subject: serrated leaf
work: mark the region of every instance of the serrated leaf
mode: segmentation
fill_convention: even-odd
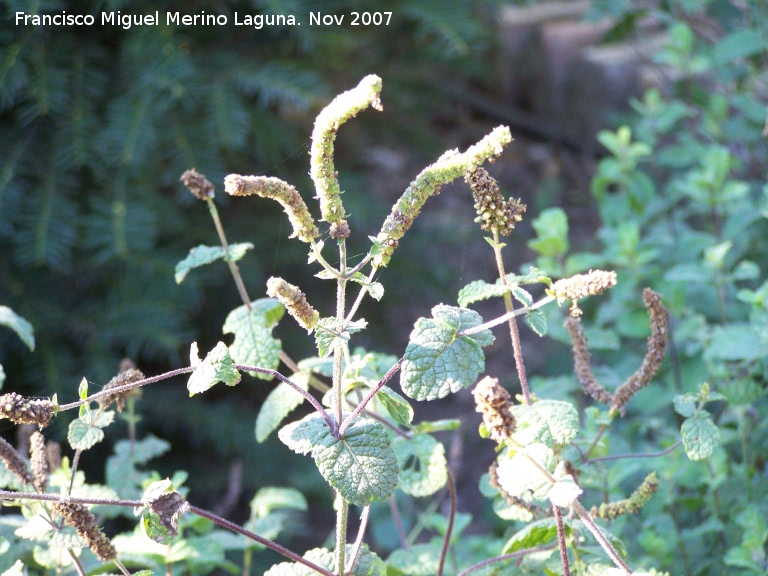
[[[417,321],[404,355],[401,370],[401,386],[406,395],[417,400],[434,400],[473,385],[485,366],[482,348],[492,343],[494,338],[489,329],[469,336],[459,336],[458,332],[480,325],[483,321],[479,314],[471,310],[441,305],[432,308],[432,318],[422,318]]]
[[[263,442],[282,422],[286,416],[303,402],[305,398],[286,383],[281,382],[269,394],[261,406],[256,422],[256,438],[259,443]],[[305,372],[299,372],[289,376],[292,381],[306,391],[309,387],[309,374]]]
[[[457,301],[460,307],[465,307],[480,300],[485,300],[490,298],[502,296],[506,293],[511,291],[512,287],[509,285],[503,286],[499,284],[490,284],[482,280],[477,280],[468,284],[459,291]]]
[[[443,487],[447,480],[447,468],[444,446],[433,437],[427,434],[416,434],[410,439],[396,437],[393,441],[392,445],[400,471],[400,482],[399,487],[406,493],[412,496],[421,497],[432,495]]]
[[[406,427],[411,425],[414,414],[413,408],[408,401],[399,394],[387,386],[382,386],[378,392],[376,397],[383,405],[391,417],[399,424]]]
[[[287,562],[274,565],[264,573],[264,576],[315,576],[317,573],[312,569],[302,564]],[[326,570],[333,571],[334,561],[333,554],[326,549],[313,549],[304,554],[303,558],[310,561]]]
[[[8,327],[13,330],[27,347],[33,352],[35,348],[34,329],[31,323],[16,313],[10,308],[6,306],[0,306],[0,324]]]
[[[183,281],[190,270],[206,265],[221,259],[227,260],[235,262],[241,259],[246,253],[250,249],[254,247],[252,243],[238,243],[229,245],[229,258],[227,258],[227,253],[222,246],[212,246],[200,245],[191,249],[188,255],[182,261],[178,262],[175,268],[175,280],[178,285]]]
[[[526,307],[530,307],[533,303],[533,298],[529,292],[522,288],[518,286],[512,286],[512,295],[521,303]]]
[[[517,421],[517,427],[513,437],[518,444],[525,446],[534,443],[544,444],[551,448],[567,445],[577,434],[579,425],[578,413],[572,404],[563,401],[543,400],[530,405],[520,405],[510,407]]]
[[[188,381],[187,386],[190,396],[206,391],[219,382],[222,382],[229,386],[236,386],[242,378],[239,372],[235,367],[227,347],[223,342],[218,342],[201,362],[198,357],[197,343],[195,341],[191,347],[191,362],[195,369]]]
[[[87,424],[78,418],[70,423],[68,431],[68,440],[73,449],[78,450],[86,450],[103,440],[104,434],[100,428],[93,427]]]
[[[581,495],[583,491],[575,482],[573,478],[567,471],[563,462],[559,462],[553,475],[556,481],[549,491],[548,497],[552,504],[565,508],[569,508],[572,503]]]
[[[321,474],[347,501],[355,505],[364,506],[375,500],[382,500],[391,497],[397,484],[398,470],[397,461],[390,445],[390,439],[384,427],[375,421],[360,418],[348,427],[343,438],[336,438],[323,418],[316,414],[311,414],[300,421],[285,426],[279,433],[279,438],[292,450],[304,454],[310,452]]]
[[[385,428],[377,422],[360,418],[348,427],[343,438],[337,439],[328,432],[316,440],[312,455],[323,477],[349,502],[362,507],[374,501],[384,500],[392,496],[397,485],[398,475],[397,461],[390,445],[390,438]]]
[[[78,388],[78,395],[81,400],[85,400],[88,396],[88,383],[86,378],[82,378],[80,382]]]
[[[681,429],[681,433],[684,447],[689,458],[694,461],[703,460],[710,456],[718,445],[720,439],[719,430],[707,413],[702,411],[696,416],[688,419],[683,422]]]
[[[548,328],[546,313],[539,309],[528,310],[524,316],[524,320],[529,327],[539,336],[542,337],[546,335]]]
[[[279,340],[272,337],[271,332],[273,326],[283,316],[284,308],[276,299],[264,298],[251,303],[251,312],[243,305],[233,310],[227,317],[223,326],[223,333],[234,333],[235,339],[229,347],[229,352],[234,363],[261,367],[275,370],[278,366],[281,344]],[[271,374],[253,373],[255,377],[266,380],[272,380]]]
[[[506,492],[515,497],[522,498],[528,491],[532,492],[534,497],[540,500],[546,499],[552,485],[546,475],[542,472],[542,468],[552,473],[557,465],[557,459],[552,449],[541,443],[529,444],[524,450],[517,451],[512,457],[500,458],[497,470],[499,484]]]
[[[382,284],[378,282],[373,282],[366,285],[366,289],[368,293],[371,297],[377,301],[380,301],[384,294],[384,288]]]
[[[501,554],[507,554],[529,548],[548,545],[556,539],[557,535],[557,528],[553,518],[548,518],[528,523],[523,529],[516,532],[505,544]]]

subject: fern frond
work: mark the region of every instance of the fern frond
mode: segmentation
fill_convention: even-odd
[[[270,62],[254,70],[240,72],[237,77],[237,81],[244,94],[257,96],[260,105],[265,108],[276,104],[281,111],[301,111],[305,110],[326,96],[327,88],[325,84],[317,73],[299,68],[293,64],[285,62]]]

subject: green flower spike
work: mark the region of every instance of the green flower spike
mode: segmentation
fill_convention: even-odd
[[[379,95],[382,87],[381,77],[370,75],[362,79],[356,88],[340,94],[317,116],[312,136],[310,175],[315,185],[323,219],[331,225],[330,232],[331,237],[337,239],[349,236],[349,228],[345,219],[346,215],[341,201],[339,183],[333,160],[335,137],[340,125],[369,106],[382,111]]]
[[[409,186],[401,197],[393,207],[391,212],[384,222],[376,239],[384,248],[374,259],[372,264],[376,267],[386,267],[400,239],[410,227],[428,198],[439,193],[441,186],[465,174],[474,172],[480,164],[501,155],[504,146],[512,141],[508,126],[499,126],[479,142],[462,153],[457,150],[452,150],[445,153],[433,164],[424,169]]]
[[[300,240],[307,243],[318,237],[319,233],[305,203],[295,187],[278,178],[261,176],[244,176],[232,174],[225,178],[225,191],[229,194],[235,196],[243,196],[255,194],[263,198],[274,199],[282,205],[293,227],[293,233],[290,237],[296,237]]]

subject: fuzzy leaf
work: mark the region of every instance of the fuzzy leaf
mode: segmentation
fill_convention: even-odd
[[[229,347],[229,352],[234,363],[273,369],[278,368],[281,345],[280,341],[272,337],[271,332],[273,326],[283,316],[284,308],[276,299],[264,298],[251,303],[252,308],[250,312],[244,305],[233,310],[227,317],[223,326],[223,333],[231,333],[235,335],[235,339]],[[272,380],[271,374],[253,373],[255,377],[266,380]]]
[[[694,415],[696,407],[696,397],[691,394],[686,394],[684,395],[676,395],[673,400],[674,408],[677,413],[684,417],[688,418]]]
[[[444,446],[433,437],[427,434],[416,434],[409,440],[399,437],[394,438],[392,446],[400,469],[400,482],[399,487],[406,493],[412,496],[421,497],[432,495],[443,487],[447,480],[447,467]]]
[[[200,245],[191,249],[187,257],[183,260],[177,263],[175,270],[175,280],[178,285],[183,281],[190,270],[206,265],[221,259],[227,260],[233,262],[240,260],[246,253],[246,252],[254,247],[252,243],[238,243],[229,245],[229,258],[227,258],[227,254],[222,246],[210,246]]]
[[[517,300],[526,307],[530,307],[533,303],[533,298],[529,292],[522,288],[518,286],[512,286],[512,294],[515,298]]]
[[[518,275],[510,273],[506,275],[506,283],[510,285],[543,284],[550,285],[552,282],[551,278],[543,271],[536,267],[530,265],[528,273]]]
[[[327,422],[318,413],[312,413],[300,420],[286,425],[279,431],[278,436],[281,441],[292,450],[300,454],[307,454],[311,452],[318,440],[330,434],[330,430]]]
[[[489,284],[483,280],[475,280],[464,287],[459,291],[457,301],[460,307],[465,307],[475,302],[492,298],[502,296],[506,293],[511,291],[512,285]]]
[[[387,431],[380,423],[360,418],[348,427],[343,438],[335,438],[324,419],[316,414],[311,414],[300,421],[288,425],[280,431],[279,438],[292,450],[304,454],[311,452],[321,474],[347,501],[355,505],[364,506],[375,500],[384,500],[392,495],[397,484],[398,470],[397,463]]]
[[[198,358],[198,345],[194,341],[191,347],[190,360],[195,369],[189,379],[187,386],[190,396],[206,391],[219,382],[223,382],[229,386],[236,386],[241,380],[241,374],[235,369],[227,347],[224,343],[218,342],[202,361]]]
[[[567,508],[581,495],[583,491],[576,483],[571,475],[567,472],[564,462],[559,462],[553,475],[557,480],[550,490],[548,496],[549,500],[555,505],[565,508]]]
[[[0,306],[0,324],[8,327],[13,330],[27,347],[33,352],[35,348],[34,329],[32,324],[17,314],[11,308],[4,306]]]
[[[481,324],[482,320],[479,314],[471,310],[441,305],[432,308],[432,318],[422,318],[417,321],[404,355],[401,371],[401,386],[406,395],[417,400],[434,400],[468,387],[474,384],[478,375],[485,368],[484,355],[481,348],[493,343],[494,338],[489,329],[470,336],[458,336],[459,332]]]
[[[710,456],[718,445],[720,439],[719,430],[706,412],[702,411],[699,414],[684,421],[681,428],[681,433],[684,447],[689,458],[694,461],[703,460]]]
[[[553,518],[546,518],[528,524],[522,529],[515,533],[506,543],[501,554],[507,554],[528,548],[547,545],[554,541],[557,536],[557,528]]]
[[[515,441],[524,446],[534,443],[541,443],[553,449],[556,445],[565,446],[577,435],[579,423],[577,410],[570,403],[561,401],[549,400],[543,400],[529,406],[525,405],[512,406],[512,411],[517,421],[517,428],[514,434]]]
[[[497,472],[500,486],[511,495],[521,498],[530,490],[535,498],[543,500],[547,497],[551,487],[549,480],[539,467],[543,468],[552,473],[557,463],[556,457],[552,449],[542,443],[535,443],[528,446],[523,450],[517,452],[510,458],[500,458]],[[538,463],[538,467],[531,459]]]
[[[104,433],[102,429],[110,424],[114,421],[114,411],[106,411],[99,413],[89,412],[70,423],[68,431],[68,440],[73,449],[87,450],[99,442],[104,439]]]
[[[286,416],[305,400],[298,392],[285,383],[281,382],[270,393],[262,404],[256,422],[256,438],[259,443],[263,442],[280,424]],[[290,379],[304,390],[308,390],[309,373],[304,372],[291,374]]]
[[[359,332],[367,327],[367,322],[363,319],[345,323],[345,329],[339,333],[337,329],[337,320],[334,318],[321,318],[316,325],[315,334],[315,339],[319,357],[323,358],[331,354],[337,342],[345,343],[349,341],[350,335]]]

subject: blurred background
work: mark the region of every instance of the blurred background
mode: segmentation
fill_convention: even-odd
[[[698,1],[503,2],[496,0],[394,0],[365,8],[393,12],[389,26],[309,27],[305,16],[313,10],[336,15],[362,9],[357,1],[245,1],[3,0],[0,9],[0,299],[33,324],[38,348],[31,354],[11,331],[0,330],[0,360],[7,375],[3,390],[72,400],[83,376],[97,389],[116,374],[121,358],[130,357],[147,376],[186,365],[191,341],[207,351],[220,339],[224,318],[241,301],[224,263],[193,270],[180,286],[174,282],[174,266],[197,244],[218,244],[207,208],[180,185],[179,175],[194,167],[216,185],[216,202],[230,242],[251,242],[256,246],[239,264],[252,299],[264,296],[267,277],[276,275],[300,286],[323,316],[332,310],[334,293],[306,267],[306,245],[288,239],[291,229],[277,204],[253,198],[227,198],[222,181],[228,173],[275,175],[295,185],[319,218],[308,173],[310,137],[315,115],[336,95],[372,72],[383,78],[383,113],[367,110],[341,128],[336,143],[336,164],[352,231],[349,253],[364,253],[396,199],[420,170],[449,148],[467,148],[500,123],[509,125],[516,140],[490,168],[506,196],[522,197],[528,216],[506,243],[507,269],[514,272],[535,261],[557,275],[585,269],[599,257],[566,271],[564,253],[526,244],[547,235],[530,224],[546,208],[563,207],[571,227],[565,229],[570,251],[603,251],[612,239],[597,234],[606,219],[595,203],[593,178],[607,152],[595,134],[641,116],[648,91],[685,96],[690,108],[715,108],[707,94],[725,95],[725,111],[711,123],[741,122],[722,138],[706,133],[690,137],[709,143],[729,138],[747,179],[764,179],[765,7],[762,2]],[[140,430],[170,440],[174,450],[156,466],[167,474],[182,468],[189,472],[193,501],[203,507],[215,507],[227,491],[230,465],[243,463],[241,507],[259,486],[289,482],[326,508],[311,514],[331,514],[327,488],[307,459],[292,456],[274,439],[257,446],[253,429],[257,409],[272,385],[247,378],[240,386],[189,399],[183,378],[146,388],[140,406]],[[368,300],[359,312],[371,326],[355,344],[401,356],[415,320],[439,302],[455,304],[458,290],[472,279],[494,280],[494,259],[475,223],[470,190],[458,181],[429,202],[380,278],[386,291],[380,306]],[[176,12],[228,15],[228,26],[15,26],[14,12],[88,14],[119,10],[133,14]],[[468,392],[416,410],[424,419],[460,415],[467,422],[461,434],[446,437],[469,510],[477,498],[476,470],[460,468],[478,423]],[[546,376],[569,372],[568,344],[526,334],[529,373]],[[287,319],[276,330],[285,350],[297,360],[313,354],[313,341]],[[487,362],[509,389],[517,388],[505,334],[500,330]],[[720,40],[741,29],[754,30],[752,49],[736,41],[711,57],[713,75],[696,67],[694,43],[709,55]],[[296,14],[302,27],[233,26],[235,14]],[[493,456],[492,446],[484,444],[477,460],[483,469]],[[478,307],[486,318],[502,311],[500,303]],[[82,462],[94,482],[104,470],[88,468],[91,455]],[[65,438],[65,423],[57,421],[52,432]],[[691,36],[673,32],[682,22]],[[643,332],[629,328],[626,336],[643,337]],[[93,450],[108,454],[108,443]]]

